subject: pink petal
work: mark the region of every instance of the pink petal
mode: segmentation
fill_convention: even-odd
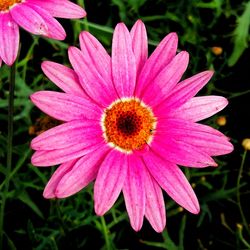
[[[214,134],[213,129],[209,130],[208,131],[207,126],[186,121],[171,119],[168,120],[164,120],[164,125],[163,121],[159,122],[157,129],[157,133],[161,136],[170,138],[176,141],[181,141],[193,146],[209,155],[213,156],[227,154],[232,152],[233,148],[232,143],[228,142],[228,138],[219,132]]]
[[[93,68],[94,67],[96,70],[95,74],[97,78],[101,78],[103,84],[102,88],[105,88],[105,91],[108,92],[112,99],[109,101],[113,101],[113,100],[118,98],[116,91],[113,84],[111,72],[111,60],[110,56],[100,42],[93,36],[88,32],[84,31],[79,35],[80,45],[81,49],[86,62],[88,62],[88,67],[90,61]]]
[[[127,175],[124,184],[123,188],[123,192],[125,203],[128,213],[130,220],[131,225],[132,227],[135,231],[139,231],[142,227],[145,210],[145,191],[143,174],[144,168],[143,164],[139,158],[133,155],[130,155],[128,159],[128,166]]]
[[[105,107],[110,105],[117,97],[116,92],[115,94],[114,88],[110,87],[113,84],[109,82],[106,82],[107,78],[103,78],[103,75],[94,66],[89,60],[88,57],[83,55],[82,51],[75,47],[70,47],[68,51],[69,55],[69,59],[76,73],[78,74],[81,85],[82,84],[83,88],[90,97],[96,102]]]
[[[45,20],[32,8],[25,3],[24,3],[16,5],[14,8],[11,8],[10,13],[15,22],[20,26],[29,32],[38,35],[48,36],[49,34],[49,29],[47,24]]]
[[[41,66],[42,69],[45,75],[61,89],[65,92],[67,93],[85,97],[86,99],[87,97],[79,82],[78,76],[76,74],[73,70],[63,65],[54,62],[48,61],[44,61]]]
[[[165,101],[160,104],[155,108],[154,108],[156,116],[160,116],[167,113],[172,109],[175,109],[179,107],[185,103],[190,99],[197,94],[200,89],[209,81],[213,74],[213,72],[211,71],[204,71],[189,78],[179,83],[165,100]]]
[[[74,160],[61,164],[56,170],[53,174],[46,186],[43,193],[44,198],[50,199],[52,198],[56,198],[56,196],[55,192],[58,185],[58,184],[63,176],[72,169],[75,164],[77,160],[78,159],[74,159]]]
[[[44,112],[58,120],[66,121],[70,121],[80,119],[91,119],[99,121],[102,111],[98,106],[86,99],[74,95],[52,91],[38,91],[30,96],[33,103],[40,109]]]
[[[175,200],[178,204],[186,209],[190,212],[195,214],[199,213],[200,207],[199,209],[199,204],[196,196],[191,186],[182,172],[176,165],[161,159],[160,157],[156,156],[153,152],[149,152],[143,156],[145,164],[151,174],[158,183],[167,193],[171,198]]]
[[[154,136],[152,144],[151,142],[151,147],[155,153],[156,151],[162,158],[166,159],[166,160],[179,165],[190,167],[195,167],[199,168],[211,166],[217,166],[216,162],[206,153],[204,152],[200,149],[187,143],[182,141],[178,141],[172,138],[166,134],[161,133],[156,133]]]
[[[132,42],[131,37],[127,28],[123,23],[119,23],[114,30],[112,46],[112,74],[114,83],[117,91],[120,97],[129,97],[133,96],[135,87],[136,77],[136,67],[135,56],[132,49]]]
[[[136,64],[137,72],[137,76],[139,75],[147,59],[148,55],[148,47],[147,34],[146,29],[144,23],[140,20],[138,20],[134,25],[131,30],[130,32],[132,40],[132,48],[135,55]]]
[[[153,79],[151,83],[147,85],[144,89],[139,95],[146,104],[152,106],[156,106],[157,104],[162,102],[173,88],[180,80],[188,65],[189,57],[188,53],[184,51],[176,55],[172,61]]]
[[[2,64],[2,59],[0,57],[0,68]]]
[[[14,62],[16,60],[19,46],[19,30],[18,26],[13,20],[10,14],[8,13],[1,13],[0,18],[0,56],[4,62],[8,65],[11,66]],[[0,61],[0,65],[1,67],[1,63]]]
[[[156,76],[160,73],[162,69],[166,67],[168,64],[174,57],[176,53],[178,40],[176,33],[170,33],[163,39],[154,51],[146,62],[142,70],[138,79],[138,82],[136,86],[136,96],[139,96],[140,94],[146,86],[152,82]]]
[[[60,198],[64,198],[74,194],[80,191],[81,190],[96,178],[100,165],[110,149],[110,148],[105,145],[103,147],[99,148],[95,151],[88,154],[78,160],[71,171],[68,171],[61,179],[56,189],[56,197]]]
[[[66,33],[64,29],[58,21],[49,14],[49,13],[38,6],[30,4],[27,3],[27,5],[35,11],[42,17],[46,24],[48,29],[48,34],[44,36],[54,39],[59,40],[64,40],[66,36]]]
[[[31,159],[32,164],[36,166],[50,166],[59,164],[70,161],[77,158],[81,157],[91,152],[92,152],[102,146],[104,142],[102,138],[101,137],[99,142],[95,141],[89,140],[83,143],[73,145],[67,148],[53,150],[47,151],[49,150],[37,151],[33,154],[33,155]]]
[[[127,173],[128,164],[127,155],[116,150],[112,150],[103,161],[98,172],[94,187],[94,196],[95,210],[96,214],[100,216],[104,214],[112,207],[119,195],[123,186]]]
[[[184,104],[184,105],[170,113],[166,116],[177,118],[179,118],[196,122],[207,118],[217,113],[226,107],[228,103],[227,99],[223,97],[219,96],[204,96],[200,97],[194,97]]]
[[[166,218],[165,205],[163,196],[162,191],[159,185],[151,175],[146,167],[144,171],[145,172],[144,181],[145,185],[146,201],[146,206],[145,215],[148,220],[155,231],[159,233],[163,231],[166,225]]]
[[[35,4],[40,7],[49,12],[51,16],[62,18],[67,18],[71,19],[76,18],[81,18],[86,16],[86,14],[85,10],[78,5],[66,0],[59,0],[61,1],[55,0],[28,0],[28,2]]]
[[[86,119],[81,121],[77,120],[65,123],[50,129],[39,135],[31,141],[31,145],[32,149],[37,150],[52,150],[56,149],[67,148],[76,144],[80,144],[84,145],[85,142],[87,147],[89,144],[89,140],[95,141],[99,142],[103,132],[101,130],[100,123],[91,121]]]

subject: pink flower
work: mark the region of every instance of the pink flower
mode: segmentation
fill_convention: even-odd
[[[58,40],[62,40],[65,39],[66,35],[65,31],[58,21],[52,17],[67,18],[80,18],[85,16],[86,12],[79,6],[67,0],[1,0],[0,3],[0,65],[2,60],[8,65],[12,65],[17,56],[19,44],[19,26],[33,34],[40,35]]]
[[[44,74],[65,92],[41,91],[34,93],[31,97],[34,104],[47,114],[64,122],[64,123],[47,131],[32,140],[31,147],[36,151],[32,157],[32,164],[39,166],[47,166],[61,164],[55,172],[44,190],[44,198],[64,198],[76,193],[95,180],[94,189],[95,212],[99,215],[105,214],[113,205],[122,191],[132,227],[137,231],[142,227],[144,214],[156,232],[160,232],[164,229],[166,221],[165,208],[162,189],[181,206],[195,214],[199,213],[199,203],[192,188],[178,165],[200,168],[218,165],[211,157],[229,153],[234,149],[227,137],[215,129],[197,122],[213,115],[225,107],[228,103],[225,98],[218,96],[193,97],[212,77],[213,72],[205,71],[182,81],[181,78],[187,67],[189,58],[188,53],[184,51],[176,55],[177,43],[177,35],[173,32],[164,38],[149,58],[147,54],[147,37],[144,25],[139,19],[129,33],[123,22],[117,25],[114,32],[111,58],[100,43],[88,32],[81,32],[80,37],[81,50],[75,47],[69,47],[69,58],[74,70],[53,62],[43,62],[42,67]]]

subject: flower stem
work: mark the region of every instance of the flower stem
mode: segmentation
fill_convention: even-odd
[[[245,161],[247,153],[247,150],[245,150],[243,155],[242,157],[242,161],[240,167],[238,176],[237,181],[237,201],[239,209],[243,224],[249,235],[250,235],[250,232],[248,224],[245,216],[241,205],[240,194],[240,180],[242,176],[243,168]]]
[[[100,217],[103,231],[105,241],[106,247],[107,250],[111,250],[112,249],[111,247],[109,238],[108,233],[108,229],[105,221],[104,216],[102,216]]]
[[[12,161],[13,141],[13,124],[14,104],[14,97],[15,81],[16,67],[15,62],[10,68],[10,77],[9,90],[8,111],[8,126],[7,147],[7,162],[6,173],[5,186],[2,194],[2,198],[0,214],[0,249],[3,249],[3,239],[4,229],[3,231],[4,223],[4,214],[7,197],[9,189],[10,179],[11,169],[12,165]]]

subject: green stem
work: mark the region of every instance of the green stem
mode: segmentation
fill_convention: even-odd
[[[247,231],[250,236],[250,232],[248,224],[245,216],[241,205],[240,194],[240,180],[242,176],[243,168],[247,153],[247,150],[245,150],[243,155],[242,158],[241,166],[240,167],[238,176],[237,181],[237,201],[239,209],[243,224]]]
[[[110,243],[108,235],[108,230],[105,220],[103,216],[100,217],[101,221],[102,227],[105,240],[106,246],[106,248],[104,249],[110,250],[112,249]]]
[[[0,216],[0,249],[3,249],[3,235],[4,229],[3,231],[4,223],[4,214],[7,197],[9,189],[10,180],[10,176],[12,164],[13,141],[13,125],[14,105],[14,98],[15,80],[16,68],[16,64],[14,63],[10,68],[10,79],[9,90],[8,111],[8,127],[7,148],[7,164],[6,173],[5,186],[4,190],[2,194],[2,200]]]

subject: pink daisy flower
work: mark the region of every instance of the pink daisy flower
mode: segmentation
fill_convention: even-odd
[[[224,97],[217,96],[193,97],[207,83],[214,72],[205,71],[182,81],[181,78],[187,67],[189,59],[188,53],[184,51],[177,54],[177,35],[173,32],[164,38],[148,59],[147,37],[144,25],[139,19],[130,32],[123,23],[117,25],[114,32],[111,58],[97,39],[87,32],[81,32],[80,37],[81,50],[75,47],[69,47],[69,58],[74,70],[53,62],[43,62],[42,68],[47,77],[65,92],[41,91],[32,94],[31,99],[36,106],[49,115],[64,122],[64,123],[45,132],[32,140],[31,147],[36,151],[32,157],[32,163],[37,166],[47,166],[61,164],[55,172],[44,190],[44,198],[64,198],[76,193],[95,180],[94,187],[94,207],[97,215],[103,215],[112,207],[122,191],[131,225],[136,232],[141,229],[144,216],[148,219],[155,231],[160,232],[164,229],[166,221],[165,208],[162,189],[181,206],[195,214],[199,213],[199,204],[195,193],[178,165],[199,168],[217,165],[211,156],[223,155],[231,152],[233,148],[227,137],[215,129],[197,122],[213,115],[225,107],[228,102]]]
[[[64,40],[66,36],[65,31],[59,22],[53,17],[66,18],[83,18],[87,13],[79,6],[67,0],[0,0],[0,67],[2,60],[8,65],[12,65],[17,56],[19,44],[19,26],[33,34],[40,35],[58,40]]]

